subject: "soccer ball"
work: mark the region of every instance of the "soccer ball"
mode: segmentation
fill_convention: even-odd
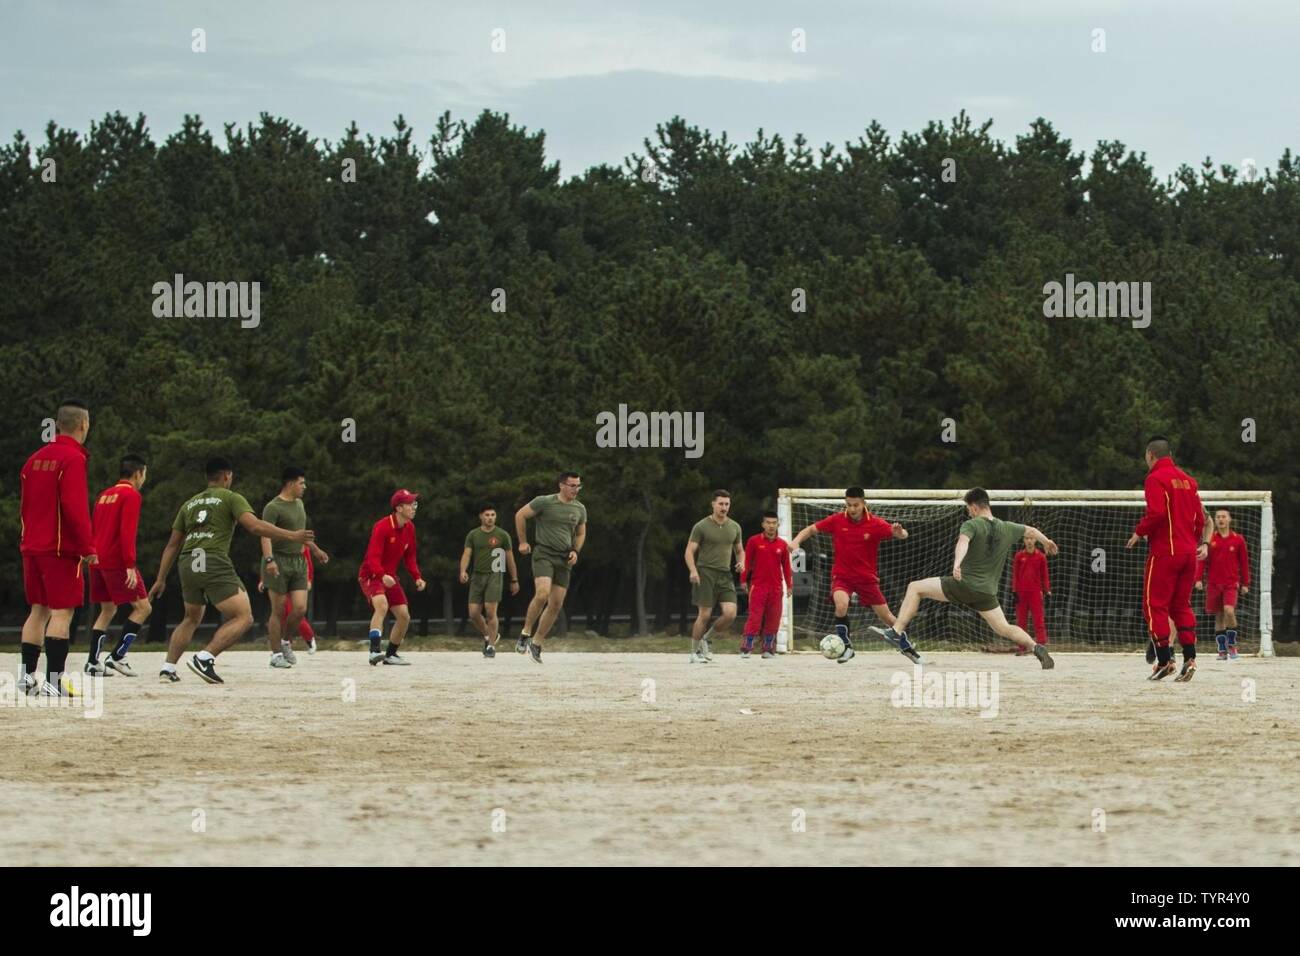
[[[822,655],[829,659],[837,659],[844,653],[845,647],[843,639],[836,633],[832,633],[824,636],[820,643],[820,648]]]

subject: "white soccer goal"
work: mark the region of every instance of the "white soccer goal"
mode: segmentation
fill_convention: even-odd
[[[1044,602],[1049,644],[1053,650],[1138,651],[1147,643],[1141,596],[1146,541],[1127,551],[1124,547],[1145,505],[1142,491],[1030,490],[990,490],[995,516],[1038,527],[1060,546],[1060,555],[1048,559],[1052,596]],[[907,540],[883,542],[879,554],[880,583],[888,604],[896,614],[910,580],[949,574],[958,530],[966,515],[960,490],[889,490],[868,490],[865,497],[872,512],[903,525],[910,532]],[[1233,528],[1246,538],[1251,568],[1251,587],[1236,606],[1241,652],[1273,656],[1271,589],[1274,528],[1270,492],[1218,492],[1202,490],[1201,497],[1212,521],[1214,509],[1225,507],[1232,512]],[[795,593],[786,595],[778,646],[781,651],[793,649],[796,639],[813,645],[834,628],[834,613],[830,598],[831,543],[828,535],[816,534],[805,542],[803,555],[795,554]],[[1008,650],[1011,643],[995,637],[973,610],[927,600],[909,630],[921,648],[961,650]],[[779,533],[789,541],[801,528],[843,508],[843,489],[782,488],[778,499]],[[859,607],[855,597],[850,608],[850,624],[857,648],[874,649],[864,628],[877,621],[871,609]],[[1203,591],[1193,591],[1193,607],[1198,619],[1198,644],[1213,646],[1213,616],[1205,613]],[[1015,621],[1009,555],[1000,592],[1008,619]]]

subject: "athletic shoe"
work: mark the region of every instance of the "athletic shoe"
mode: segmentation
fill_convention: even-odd
[[[217,674],[215,670],[215,659],[200,660],[196,654],[187,662],[189,669],[199,676],[207,683],[220,684],[225,682]]]
[[[370,652],[368,658],[369,664],[373,666],[378,664],[384,660],[385,656],[383,652]]]
[[[712,662],[713,660],[708,639],[709,638],[705,637],[700,640],[700,647],[699,654],[704,662]]]
[[[405,666],[409,666],[411,663],[394,652],[384,656],[383,661],[384,665]]]
[[[291,666],[297,663],[296,655],[289,641],[282,641],[281,645],[283,657]]]
[[[1176,663],[1171,659],[1163,665],[1157,664],[1153,665],[1153,671],[1147,680],[1156,681],[1161,680],[1174,673],[1177,668]]]
[[[1047,650],[1045,645],[1035,645],[1033,653],[1040,663],[1042,670],[1053,669],[1055,665],[1053,660]]]
[[[855,652],[853,648],[850,644],[845,644],[844,652],[836,659],[838,663],[844,663],[851,659],[855,656]]]
[[[739,655],[742,660],[749,660],[751,656],[751,652],[746,650],[741,650]]]
[[[122,676],[131,677],[137,676],[128,663],[124,660],[118,660],[109,655],[103,662],[107,671],[116,673]]]
[[[317,650],[317,643],[315,635],[312,636],[304,640],[309,655],[314,655]]]
[[[689,656],[688,663],[706,663],[705,659],[695,651],[692,651]]]
[[[283,653],[278,653],[271,656],[269,665],[271,668],[282,669],[291,668],[293,665]]]
[[[34,695],[40,690],[40,684],[34,674],[24,672],[20,676],[18,683],[18,689],[19,693],[29,695]]]
[[[107,676],[107,672],[104,663],[92,662],[88,660],[85,664],[83,669],[85,673],[94,676]]]
[[[899,632],[892,626],[883,629],[873,625],[866,629],[905,654],[912,646],[908,640],[906,632]]]
[[[777,655],[771,651],[765,650],[760,657],[763,659],[774,659]]]
[[[1184,659],[1181,671],[1174,679],[1175,682],[1190,682],[1194,676],[1196,669],[1196,658]]]
[[[169,683],[177,683],[181,680],[178,674],[173,670],[161,670],[159,676],[159,682],[164,684]]]
[[[58,698],[73,698],[79,696],[73,690],[70,684],[65,678],[61,678],[60,683],[56,685],[52,683],[47,679],[42,681],[37,696],[41,697]]]
[[[523,654],[528,652],[528,646],[530,642],[530,636],[521,632],[518,638],[515,649],[517,653]]]
[[[1156,646],[1153,640],[1149,639],[1146,651],[1146,662],[1153,665],[1156,663],[1157,657]]]
[[[542,647],[530,640],[528,646],[528,650],[531,657],[534,662],[540,664],[542,663]]]
[[[1228,650],[1228,659],[1231,661],[1235,661],[1239,659],[1239,655],[1237,650],[1235,646],[1230,646]]]
[[[485,658],[494,658],[496,653],[493,645],[485,639],[482,653]]]

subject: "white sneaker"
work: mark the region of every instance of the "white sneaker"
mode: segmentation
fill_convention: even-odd
[[[315,635],[305,641],[309,655],[314,655],[317,650],[317,643]]]
[[[107,673],[116,673],[123,676],[132,677],[137,676],[125,659],[119,661],[115,659],[110,655],[104,659],[104,666]]]
[[[283,653],[278,653],[271,656],[269,667],[282,669],[293,667],[292,663],[287,659]]]
[[[297,663],[297,659],[295,654],[289,641],[282,641],[282,653],[284,658],[290,666]]]
[[[17,689],[20,694],[33,695],[37,693],[40,688],[40,684],[35,675],[31,673],[22,672],[20,676]]]
[[[106,666],[102,663],[92,663],[88,659],[84,666],[84,672],[89,675],[102,677],[107,675]]]
[[[703,661],[704,662],[712,662],[713,660],[708,638],[706,637],[701,639],[699,654]]]

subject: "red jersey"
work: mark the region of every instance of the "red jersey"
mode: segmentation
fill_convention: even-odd
[[[835,577],[877,579],[878,550],[881,542],[892,538],[893,533],[891,523],[877,516],[867,515],[855,523],[843,511],[831,515],[815,523],[814,527],[820,532],[831,534],[834,550],[832,573]]]
[[[1145,479],[1146,512],[1135,527],[1135,533],[1148,539],[1149,555],[1168,556],[1195,553],[1199,547],[1205,524],[1205,514],[1200,500],[1196,481],[1175,465],[1171,457],[1167,456],[1156,461]]]
[[[29,457],[20,473],[21,497],[20,512],[21,528],[20,551],[25,554],[53,554],[61,556],[84,557],[94,552],[87,487],[87,451],[75,438],[60,434]]]
[[[1050,580],[1045,552],[1037,549],[1032,553],[1026,550],[1021,550],[1014,555],[1012,571],[1012,590],[1018,594],[1041,592],[1046,593],[1050,592]]]
[[[1201,579],[1208,564],[1208,583],[1212,586],[1223,587],[1250,586],[1250,568],[1247,548],[1244,536],[1231,531],[1225,537],[1216,531],[1210,538],[1207,561],[1197,563],[1196,580]]]
[[[741,575],[741,583],[751,583],[756,587],[771,587],[779,589],[783,578],[786,590],[792,589],[792,571],[789,544],[779,536],[769,540],[762,532],[754,535],[747,541],[745,549],[745,570]]]
[[[416,559],[416,539],[414,523],[408,522],[399,528],[394,514],[390,514],[374,524],[364,559],[361,566],[359,576],[363,578],[379,578],[386,574],[396,576],[399,561],[404,563],[412,577],[417,580],[422,578]]]
[[[96,498],[93,513],[93,540],[100,570],[118,570],[136,567],[136,544],[138,524],[142,501],[141,496],[128,479],[124,479],[101,492]]]
[[[306,563],[307,580],[310,584],[314,578],[314,565],[309,546],[304,546],[303,553]]]

